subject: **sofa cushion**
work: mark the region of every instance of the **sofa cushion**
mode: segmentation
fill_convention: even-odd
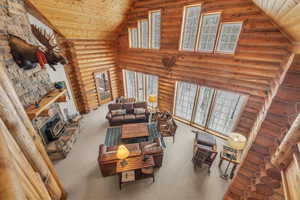
[[[118,122],[124,120],[124,116],[122,115],[118,115],[120,116],[115,116],[111,118],[111,121],[114,122]]]
[[[145,102],[138,102],[134,103],[134,108],[142,108],[146,109],[147,107],[147,103]]]
[[[101,160],[103,161],[107,161],[116,160],[117,159],[116,152],[117,151],[112,151],[104,153],[103,152]]]
[[[145,114],[146,110],[143,108],[134,108],[134,114]]]
[[[159,145],[156,143],[151,143],[146,145],[145,144],[144,149],[148,149]]]
[[[124,104],[120,104],[116,103],[117,104],[109,104],[108,107],[109,110],[113,110],[122,109],[122,105]]]
[[[135,119],[139,120],[143,119],[147,119],[146,118],[145,114],[137,114],[136,116],[135,114]]]
[[[124,104],[123,105],[123,109],[126,109],[126,113],[128,114],[132,114],[133,112],[133,103],[126,103]]]
[[[124,116],[124,120],[134,120],[135,119],[135,115],[133,114],[127,114]]]
[[[163,151],[162,147],[158,146],[153,146],[155,147],[148,148],[144,149],[146,148],[143,149],[143,154],[146,155],[150,155],[158,153],[162,153]]]
[[[126,114],[126,110],[124,109],[119,109],[115,110],[111,110],[111,113],[113,117],[122,115]]]

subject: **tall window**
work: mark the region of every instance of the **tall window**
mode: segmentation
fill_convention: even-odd
[[[158,49],[160,48],[161,26],[161,11],[152,11],[149,13],[150,23],[150,30],[151,28],[150,37],[150,48],[154,49]]]
[[[149,44],[149,34],[148,27],[149,29],[148,24],[148,19],[142,19],[144,20],[140,20],[138,21],[139,37],[139,47],[142,48],[148,48]]]
[[[136,74],[137,80],[137,101],[145,101],[145,77],[143,73],[141,73],[137,72]]]
[[[199,126],[205,129],[226,135],[229,135],[234,129],[239,116],[241,114],[243,107],[246,104],[247,96],[232,92],[224,91],[184,82],[177,82],[177,89],[176,93],[175,102],[174,112],[175,116],[180,118],[191,123]]]
[[[136,85],[135,76],[135,72],[130,71],[126,70],[124,70],[124,77],[127,77],[125,78],[126,90],[126,96],[130,98],[135,98],[136,96]]]
[[[129,28],[129,37],[130,35],[129,40],[129,47],[132,48],[138,48],[138,32],[137,28]]]
[[[239,37],[242,27],[242,22],[239,22],[235,23],[223,23],[221,26],[221,30],[217,46],[217,52],[224,53],[234,53],[236,48]]]
[[[177,85],[176,104],[175,115],[179,117],[189,121],[191,120],[193,107],[195,97],[197,88],[197,85],[183,82],[181,82]]]
[[[181,49],[187,51],[194,51],[195,49],[197,34],[198,27],[200,18],[201,6],[202,5],[197,5],[193,6],[188,6],[184,8],[184,20],[182,34],[183,34],[181,40]]]
[[[227,133],[233,130],[234,123],[237,119],[239,115],[239,110],[240,112],[242,105],[243,107],[243,100],[241,95],[232,92],[217,90],[214,105],[212,111],[212,115],[210,119],[208,124],[208,128],[222,133]]]
[[[220,18],[220,13],[215,13],[213,14],[206,14],[202,16],[202,19],[200,31],[198,43],[198,51],[209,52],[213,52],[218,31],[219,24]]]
[[[158,103],[157,105],[158,95],[158,76],[150,75],[146,75],[147,77],[147,100],[148,100],[150,95],[155,95],[156,97],[156,102],[151,106],[156,107],[157,107]]]
[[[154,95],[158,98],[158,83],[159,79],[158,76],[150,75],[138,72],[131,71],[127,70],[123,70],[124,83],[125,95],[127,97],[131,97],[136,98],[137,101],[148,101],[150,95]],[[151,106],[157,107],[157,100],[156,103]]]

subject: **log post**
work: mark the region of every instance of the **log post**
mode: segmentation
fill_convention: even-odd
[[[12,161],[12,155],[11,157],[9,150],[8,152],[8,147],[5,141],[4,135],[3,131],[4,131],[2,126],[0,126],[0,186],[1,184],[0,191],[0,199],[11,200],[24,200],[25,196],[21,187],[21,185],[18,179],[15,168]]]
[[[272,164],[276,166],[277,167],[284,167],[284,161],[290,157],[291,157],[294,146],[300,141],[300,115],[299,113],[297,117],[294,121],[291,127],[287,133],[279,146],[276,150],[276,151],[273,155],[271,160]]]
[[[27,159],[31,164],[40,174],[43,180],[47,180],[46,186],[50,194],[53,199],[58,200],[62,198],[62,192],[58,186],[55,180],[49,170],[45,162],[33,141],[32,137],[31,137],[19,116],[12,103],[1,85],[0,87],[0,116],[4,122],[9,131],[13,136],[16,141],[22,150]]]
[[[8,77],[6,72],[4,68],[0,62],[0,84],[3,88],[14,106],[19,116],[32,138],[37,148],[47,165],[50,171],[59,187],[62,192],[63,199],[64,197],[65,199],[67,195],[63,186],[53,165],[46,151],[39,134],[37,133],[32,124],[24,108],[19,99],[19,98],[11,81]]]
[[[41,199],[46,200],[51,200],[51,199],[47,190],[44,184],[40,179],[38,174],[34,170],[28,161],[20,148],[12,136],[9,132],[2,120],[0,118],[0,126],[2,130],[3,128],[3,134],[7,142],[8,146],[8,148],[12,156],[14,161],[14,165],[18,172],[18,176],[22,179],[22,183],[26,185],[24,190],[26,197],[30,197],[35,194],[37,196]],[[30,198],[33,199],[38,199],[38,198],[34,197],[36,198]]]

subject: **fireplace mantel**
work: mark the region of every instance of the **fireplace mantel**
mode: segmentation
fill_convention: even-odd
[[[43,97],[41,101],[39,102],[39,106],[37,107],[34,105],[29,106],[26,110],[27,114],[31,120],[41,115],[48,115],[48,109],[50,106],[52,104],[56,102],[66,102],[66,98],[65,93],[66,93],[66,89],[62,90],[55,89]]]

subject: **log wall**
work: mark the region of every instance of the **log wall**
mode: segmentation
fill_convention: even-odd
[[[109,70],[113,98],[119,97],[117,74],[117,68],[115,62],[115,57],[116,51],[113,44],[113,41],[93,40],[65,40],[63,43],[65,48],[69,63],[66,69],[73,92],[74,99],[76,100],[76,104],[78,109],[80,113],[85,113],[90,111],[100,106],[97,96],[96,85],[94,77],[94,73],[100,71],[105,70]]]
[[[159,76],[159,106],[160,110],[172,111],[175,86],[175,82],[178,80],[188,81],[215,88],[237,92],[249,95],[249,99],[236,130],[247,135],[253,126],[258,114],[270,93],[273,87],[278,80],[281,74],[290,54],[288,47],[290,43],[286,38],[265,14],[250,0],[232,0],[228,1],[220,0],[209,1],[197,0],[167,0],[163,1],[157,0],[142,0],[136,2],[128,14],[128,18],[121,31],[119,37],[117,60],[119,69],[127,69],[157,75]],[[213,54],[195,53],[179,51],[179,46],[183,9],[185,5],[202,3],[202,13],[222,11],[221,22],[226,22],[243,21],[244,23],[236,51],[235,55]],[[148,11],[160,9],[162,13],[161,22],[161,50],[137,49],[130,49],[128,42],[128,27],[133,27],[137,26],[137,20],[147,18]],[[161,61],[163,57],[169,57],[172,56],[177,56],[177,63],[169,71],[163,66]],[[122,75],[118,77],[122,80]]]
[[[279,165],[272,161],[271,159],[285,136],[288,132],[299,113],[300,91],[299,81],[300,79],[300,56],[297,55],[290,66],[284,79],[276,91],[268,109],[265,111],[265,117],[261,120],[261,124],[257,131],[256,136],[253,140],[252,144],[237,172],[225,196],[225,199],[265,199],[277,193],[276,189],[280,188],[281,182],[280,168],[284,166],[285,163]],[[292,153],[288,156],[292,157]]]

